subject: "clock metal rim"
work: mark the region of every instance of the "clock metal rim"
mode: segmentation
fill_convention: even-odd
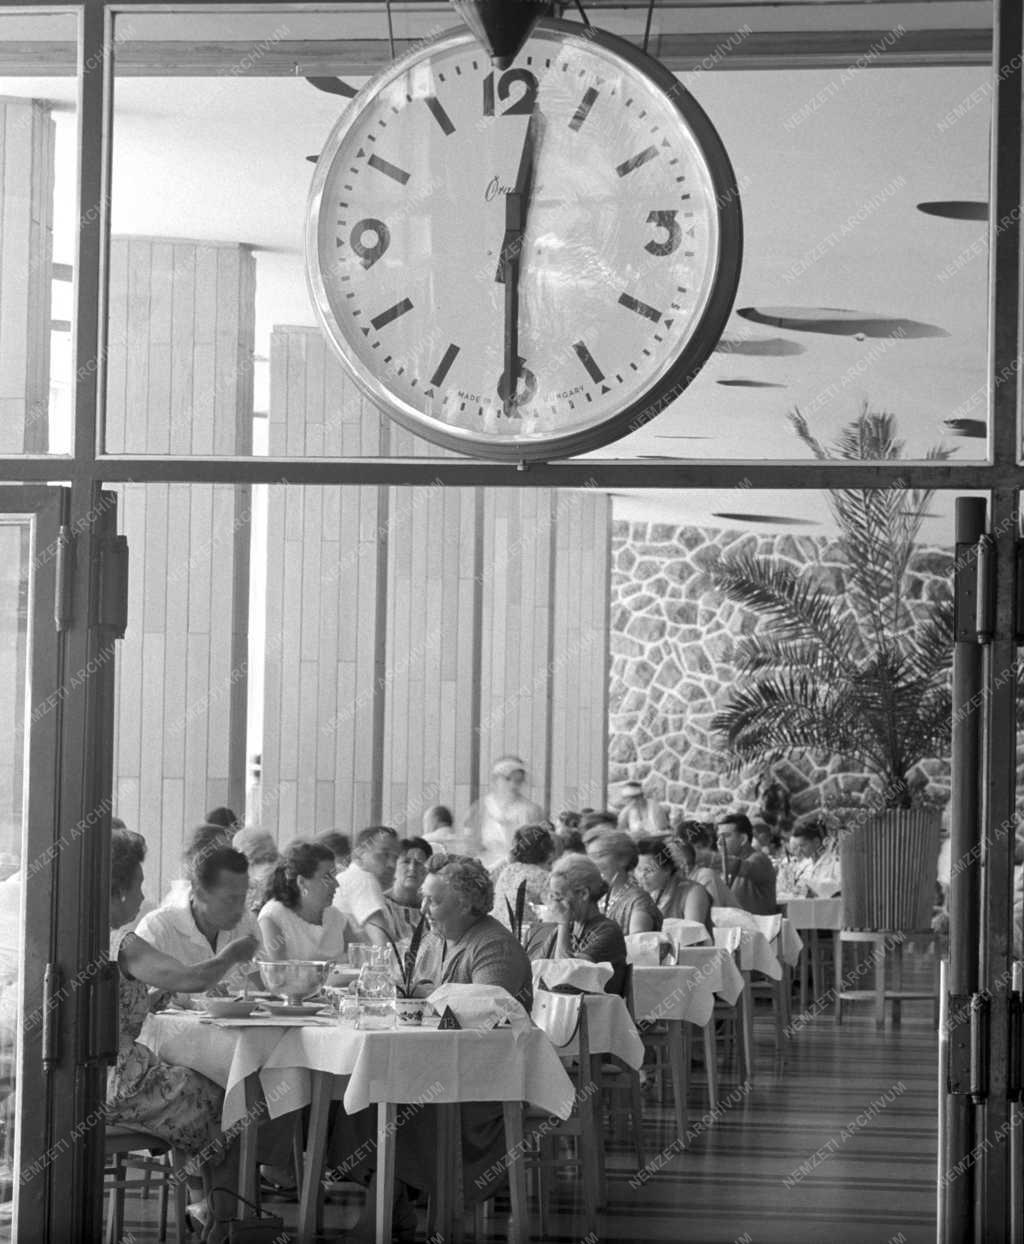
[[[479,46],[468,28],[450,28],[410,51],[366,83],[337,120],[316,164],[307,201],[305,263],[307,286],[319,326],[351,379],[385,416],[429,443],[472,457],[507,462],[543,462],[573,456],[606,446],[653,419],[689,386],[713,351],[725,327],[736,296],[741,269],[743,241],[742,211],[735,175],[721,139],[703,108],[669,69],[626,40],[608,32],[559,19],[539,20],[534,31],[553,33],[591,48],[595,44],[626,61],[630,67],[652,81],[677,111],[703,155],[717,206],[718,242],[708,300],[687,341],[647,391],[617,413],[573,433],[498,439],[467,430],[447,428],[418,411],[404,408],[381,379],[352,356],[347,339],[331,310],[319,261],[318,229],[324,189],[337,152],[361,117],[366,104],[425,57],[464,44]]]

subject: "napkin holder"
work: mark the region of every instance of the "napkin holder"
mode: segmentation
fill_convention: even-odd
[[[671,938],[656,931],[626,935],[627,957],[629,962],[635,966],[660,966],[665,959],[670,956],[674,959],[675,948]]]

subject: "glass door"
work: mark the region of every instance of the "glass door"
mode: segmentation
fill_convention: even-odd
[[[76,872],[74,851],[60,859],[71,842],[109,819],[110,802],[63,828],[59,802],[60,734],[66,699],[78,685],[66,667],[65,640],[69,630],[63,582],[69,574],[74,530],[66,523],[68,491],[57,487],[0,487],[0,863],[0,1240],[40,1240],[52,1237],[50,1215],[55,1180],[73,1143],[60,1102],[73,1100],[78,1066],[59,1030],[62,1002],[84,983],[77,972],[60,977],[57,965],[61,930],[79,917],[68,872]]]

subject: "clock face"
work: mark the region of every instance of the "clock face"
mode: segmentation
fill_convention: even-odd
[[[405,57],[368,85],[344,112],[318,162],[310,195],[306,269],[317,315],[358,384],[388,414],[429,440],[470,454],[516,460],[553,458],[606,444],[650,419],[684,389],[712,350],[729,315],[739,275],[741,226],[738,192],[729,162],[710,122],[668,70],[618,38],[560,21],[540,22],[509,70],[496,71],[469,31],[452,32]]]

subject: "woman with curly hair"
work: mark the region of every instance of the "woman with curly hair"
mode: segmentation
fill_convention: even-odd
[[[429,920],[432,936],[424,941],[417,975],[437,986],[447,983],[475,983],[501,985],[529,1011],[532,1001],[532,974],[529,959],[517,939],[490,914],[494,901],[494,885],[482,862],[471,857],[433,856],[428,862],[428,871],[422,887],[423,909]]]
[[[266,959],[339,960],[346,956],[345,917],[332,903],[337,886],[336,861],[333,851],[323,843],[299,839],[287,845],[269,877],[265,890],[266,901],[260,910],[257,921]]]
[[[513,934],[489,915],[494,896],[493,883],[484,865],[474,857],[432,855],[422,888],[423,909],[432,927],[421,948],[416,974],[424,984],[419,992],[429,993],[442,983],[500,985],[529,1011],[532,1004],[532,976],[529,958]],[[466,1203],[491,1197],[506,1177],[503,1110],[499,1103],[469,1101],[461,1106],[463,1185]],[[438,1125],[436,1107],[415,1105],[403,1107],[403,1124],[397,1136],[396,1165],[395,1239],[415,1239],[416,1215],[404,1188],[428,1189],[434,1180],[434,1158]],[[344,1159],[350,1176],[369,1176],[374,1165],[375,1112],[368,1110],[340,1117],[332,1139],[329,1157]],[[373,1240],[372,1210],[375,1184],[371,1184],[366,1210],[354,1233],[357,1240]],[[365,1151],[369,1156],[354,1166],[350,1155]]]

